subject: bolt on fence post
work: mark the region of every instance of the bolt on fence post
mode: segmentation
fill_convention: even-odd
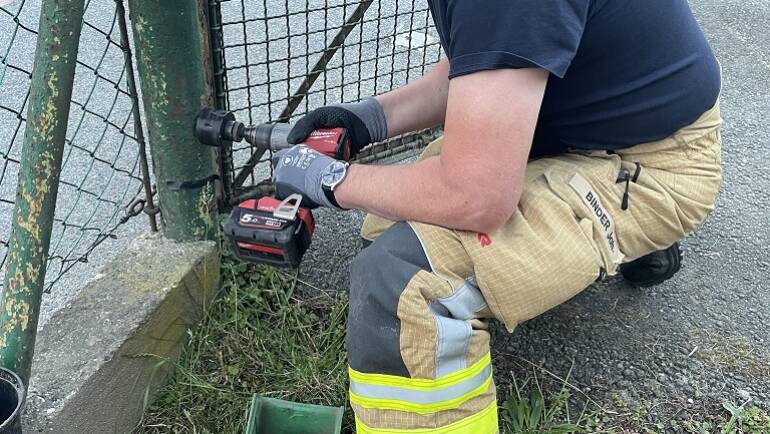
[[[194,137],[193,126],[196,117],[202,107],[212,105],[213,99],[209,78],[211,65],[207,54],[210,48],[202,32],[207,28],[204,7],[198,0],[182,0],[174,2],[173,7],[162,1],[129,0],[129,11],[132,24],[136,56],[154,171],[157,183],[163,232],[167,237],[177,240],[215,239],[217,235],[216,207],[214,174],[215,166],[214,149],[200,144]]]
[[[36,334],[58,188],[62,157],[65,142],[80,34],[84,10],[84,0],[42,0],[38,36],[29,99],[27,117],[8,254],[8,260],[0,306],[0,360],[3,366],[14,371],[28,384]]]

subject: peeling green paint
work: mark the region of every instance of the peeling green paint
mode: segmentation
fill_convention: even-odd
[[[207,188],[174,191],[167,188],[166,181],[190,181],[211,177],[214,166],[214,150],[199,144],[193,135],[192,126],[205,98],[211,91],[204,68],[211,62],[204,62],[201,28],[197,20],[199,8],[206,5],[199,0],[185,0],[178,2],[171,8],[161,2],[129,0],[136,58],[141,85],[154,171],[157,182],[163,232],[167,237],[178,240],[215,239],[218,228],[211,215],[211,191]]]
[[[0,363],[19,374],[26,384],[29,377],[44,281],[46,264],[54,215],[58,182],[75,71],[75,63],[68,60],[77,57],[78,42],[82,26],[84,0],[59,1],[55,0],[42,0],[40,22],[30,93],[26,126],[8,256],[0,309]]]
[[[195,228],[196,237],[203,239],[209,238],[208,234],[216,230],[215,223],[216,203],[214,195],[214,189],[212,184],[208,184],[201,190],[201,194],[198,197],[197,211],[198,217],[203,224],[202,226]]]

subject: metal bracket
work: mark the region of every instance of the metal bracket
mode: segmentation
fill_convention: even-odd
[[[298,194],[292,194],[281,202],[278,206],[273,213],[275,217],[287,220],[294,220],[300,207],[302,200],[302,195]]]

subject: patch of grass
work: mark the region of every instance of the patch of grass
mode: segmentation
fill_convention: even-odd
[[[276,398],[308,403],[337,406],[347,405],[346,355],[344,347],[344,324],[347,301],[343,294],[304,302],[293,297],[294,279],[272,268],[256,267],[225,257],[222,262],[223,285],[221,297],[212,305],[206,319],[190,333],[190,340],[169,384],[163,388],[135,431],[143,433],[243,433],[251,396],[255,393]],[[347,425],[351,423],[348,410]]]
[[[739,434],[763,434],[770,433],[770,415],[754,405],[750,407],[746,408],[741,407],[738,413],[733,413],[731,419],[732,420],[738,420],[735,424],[735,432]]]
[[[730,402],[726,402],[722,404],[727,413],[728,419],[720,418],[715,425],[715,429],[711,429],[712,424],[705,422],[695,422],[694,426],[697,430],[686,431],[689,433],[698,434],[765,434],[770,433],[770,415],[755,406],[748,406],[745,404],[738,406]]]
[[[526,376],[523,380],[517,380],[516,375],[512,376],[512,384],[507,394],[508,398],[502,403],[500,410],[502,432],[509,434],[564,434],[587,433],[617,433],[613,428],[606,428],[607,424],[610,420],[601,409],[595,407],[589,402],[580,403],[580,399],[573,397],[568,383],[569,379],[563,379],[557,387],[545,387],[543,383],[544,379],[534,368],[532,374]],[[576,406],[580,409],[575,413]]]
[[[726,336],[702,330],[695,330],[690,333],[690,339],[696,350],[694,354],[709,364],[718,368],[732,370],[758,376],[770,376],[770,353],[765,349],[755,347],[747,338],[740,336]]]
[[[650,416],[650,410],[655,406],[646,400],[634,409],[630,409],[620,401],[615,401],[615,407],[618,411],[613,419],[622,428],[621,433],[667,434],[671,433],[684,434],[766,434],[770,433],[770,414],[755,406],[750,406],[748,401],[740,406],[730,402],[725,402],[720,406],[708,405],[708,410],[698,412],[691,408],[680,407],[674,404],[675,409],[690,411],[687,420],[676,419],[672,417]]]

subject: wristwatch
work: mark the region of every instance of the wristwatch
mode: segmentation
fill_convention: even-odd
[[[335,188],[343,181],[347,174],[349,163],[342,161],[335,161],[328,165],[321,173],[321,186],[324,193],[329,202],[336,207],[342,209],[342,208],[337,201],[334,192]]]

